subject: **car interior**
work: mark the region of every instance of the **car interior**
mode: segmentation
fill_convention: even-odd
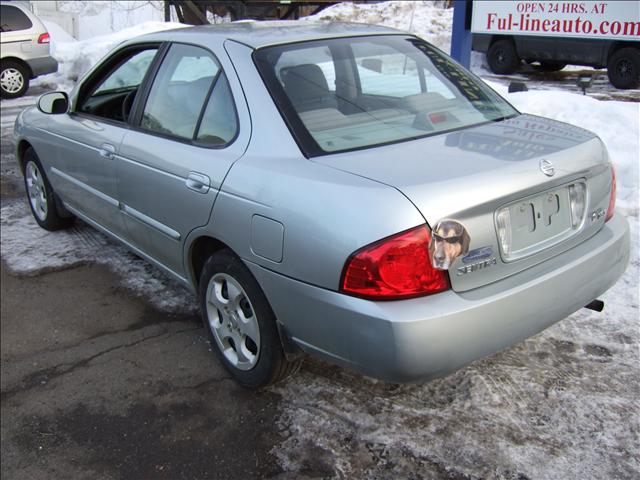
[[[463,125],[477,124],[503,117],[501,110],[486,93],[465,78],[460,78],[455,66],[443,64],[429,54],[423,56],[418,51],[409,54],[372,43],[363,42],[349,48],[311,46],[289,51],[276,52],[266,57],[282,90],[281,100],[289,103],[305,128],[322,150],[328,152],[393,141],[398,139],[419,137],[429,133],[456,129]],[[356,56],[356,46],[362,51],[362,56]]]

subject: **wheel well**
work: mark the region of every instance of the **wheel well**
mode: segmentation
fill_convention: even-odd
[[[494,35],[490,38],[489,45],[490,46],[500,40],[508,40],[515,44],[514,38],[512,36],[506,35]]]
[[[632,42],[616,41],[618,42],[613,42],[609,48],[607,56],[605,60],[605,67],[608,62],[611,56],[617,51],[623,48],[630,47],[637,48],[640,52],[640,44],[636,42]]]
[[[24,155],[27,149],[31,147],[31,145],[28,141],[24,140],[21,140],[18,145],[17,148],[17,159],[16,159],[21,172],[24,173],[24,166],[23,161]]]
[[[203,236],[196,239],[191,246],[190,251],[189,262],[196,286],[196,291],[198,291],[198,285],[203,267],[208,258],[215,253],[225,249],[230,251],[237,256],[229,246],[213,237]],[[291,361],[301,358],[304,354],[300,348],[293,342],[285,326],[279,322],[276,322],[280,340],[286,357]]]
[[[192,273],[196,285],[199,283],[200,277],[204,264],[211,255],[223,249],[227,249],[231,250],[226,244],[212,237],[207,236],[203,236],[196,239],[191,246],[189,260]]]
[[[21,59],[17,57],[6,57],[2,58],[2,63],[3,63],[7,61],[12,61],[18,63],[24,67],[27,71],[28,75],[30,79],[34,78],[33,76],[33,72],[31,68],[28,63]]]

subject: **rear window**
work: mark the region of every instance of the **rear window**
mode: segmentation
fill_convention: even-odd
[[[270,47],[258,50],[254,55],[254,60],[268,88],[297,141],[307,156],[334,153],[408,140],[516,116],[518,112],[480,80],[459,66],[437,49],[414,37],[396,36],[378,36],[323,40]]]
[[[7,5],[0,5],[0,23],[2,32],[9,32],[13,31],[26,30],[32,28],[32,23],[25,13],[18,8]]]

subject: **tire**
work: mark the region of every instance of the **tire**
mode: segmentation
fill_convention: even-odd
[[[299,367],[302,360],[288,361],[285,356],[276,325],[276,318],[265,296],[257,282],[243,262],[229,250],[222,250],[211,256],[204,265],[200,279],[199,295],[203,321],[212,346],[221,362],[239,384],[252,389],[264,387],[277,382],[295,373]]]
[[[29,87],[29,73],[27,68],[22,64],[18,62],[10,60],[1,62],[0,71],[0,93],[3,98],[10,99],[19,97],[25,94],[25,93]]]
[[[486,54],[488,64],[492,72],[498,74],[512,74],[517,70],[520,64],[520,60],[517,54],[514,43],[510,40],[503,39],[497,41],[492,44]]]
[[[32,148],[28,148],[24,153],[23,162],[24,168],[23,172],[25,187],[30,208],[33,216],[39,226],[49,231],[56,231],[70,226],[74,219],[68,212],[62,210],[53,190],[45,174],[41,164],[35,152]]]
[[[640,87],[640,49],[632,47],[627,47],[618,50],[612,54],[608,61],[607,68],[608,77],[612,85],[619,89],[632,89]]]
[[[560,71],[565,68],[567,64],[557,61],[542,61],[541,60],[539,69],[542,71],[547,72],[553,72]]]

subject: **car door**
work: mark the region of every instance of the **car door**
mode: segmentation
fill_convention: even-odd
[[[207,224],[215,200],[224,178],[234,161],[244,153],[251,132],[245,103],[238,109],[237,98],[243,99],[237,77],[228,74],[233,70],[228,64],[226,69],[219,59],[221,55],[198,46],[175,43],[170,46],[151,83],[146,87],[145,98],[136,107],[132,129],[126,133],[117,158],[118,189],[126,226],[135,246],[177,275],[184,277],[183,254],[184,239],[192,229]]]
[[[147,45],[127,49],[114,55],[83,83],[75,106],[70,114],[56,117],[54,134],[65,139],[59,142],[55,165],[51,168],[51,180],[57,192],[70,207],[112,233],[124,239],[129,238],[119,207],[116,177],[115,156],[128,127],[123,109],[132,101],[158,50],[159,45]]]

